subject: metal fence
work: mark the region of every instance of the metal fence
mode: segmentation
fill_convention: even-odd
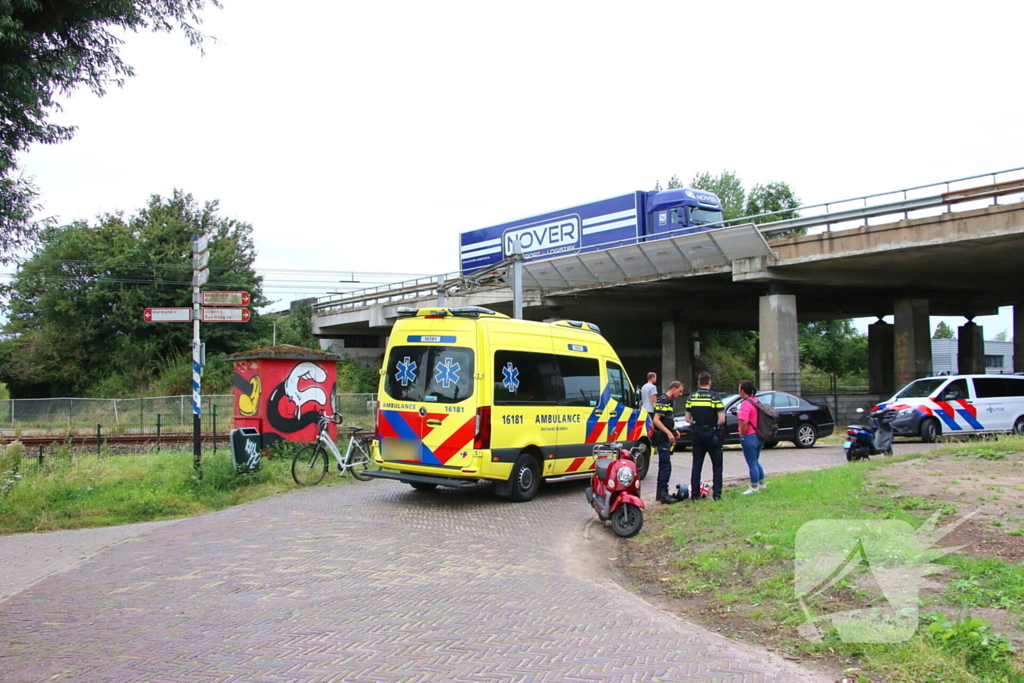
[[[164,430],[174,431],[181,427],[192,430],[192,412],[191,395],[122,399],[73,398],[23,399],[0,400],[0,430],[10,429],[58,431],[95,429],[98,424],[111,432],[148,425],[155,427],[158,421]],[[338,394],[335,398],[336,410],[344,414],[347,422],[372,419],[371,402],[377,394]],[[204,419],[217,414],[221,426],[232,429],[233,394],[220,395],[207,395],[202,398],[202,408]]]
[[[23,457],[37,459],[40,466],[54,457],[95,455],[100,456],[141,456],[163,450],[192,450],[193,421],[190,395],[127,399],[93,399],[71,398],[41,399],[14,399],[0,401],[0,443],[18,441],[22,443]],[[203,398],[203,419],[201,425],[201,442],[204,453],[228,452],[230,431],[234,428],[233,395],[208,395]],[[372,403],[377,394],[337,394],[334,401],[335,410],[343,414],[347,425],[373,427]]]
[[[758,377],[756,384],[759,391],[779,390],[799,394],[822,395],[857,395],[869,393],[868,381],[866,377],[849,376],[843,377],[815,372],[802,372],[800,373],[768,373]]]
[[[120,425],[155,423],[158,414],[164,426],[186,425],[191,429],[192,419],[192,395],[123,399],[61,398],[0,400],[0,428],[48,429],[85,427],[90,428],[97,424]],[[233,395],[205,395],[202,400],[203,415],[210,415],[215,409],[221,417],[230,418],[233,410]]]

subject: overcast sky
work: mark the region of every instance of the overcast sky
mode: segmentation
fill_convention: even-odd
[[[280,301],[325,294],[323,284],[309,288],[281,269],[434,274],[458,269],[458,233],[652,186],[676,174],[686,182],[699,172],[735,171],[746,185],[785,180],[804,203],[817,203],[1024,166],[1023,96],[1019,72],[1023,2],[632,2],[394,2],[223,0],[223,9],[206,9],[204,31],[212,36],[202,57],[180,34],[129,34],[123,53],[138,75],[100,99],[84,91],[68,99],[58,120],[79,126],[73,142],[32,149],[21,162],[40,188],[46,211],[64,222],[117,210],[134,211],[152,194],[184,189],[201,201],[220,199],[223,215],[251,223],[269,294]],[[1011,325],[1006,314],[982,322],[988,337]]]

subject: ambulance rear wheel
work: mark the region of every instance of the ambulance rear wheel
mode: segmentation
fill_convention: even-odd
[[[936,441],[940,433],[938,422],[933,418],[929,418],[922,421],[920,429],[921,440],[926,443],[932,443]]]
[[[517,459],[513,467],[510,480],[511,484],[511,492],[508,497],[512,502],[525,502],[530,500],[536,495],[541,481],[540,468],[535,457],[524,451]]]

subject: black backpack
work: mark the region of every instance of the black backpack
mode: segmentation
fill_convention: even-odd
[[[778,423],[779,413],[775,408],[760,401],[754,401],[753,404],[759,413],[758,422],[755,428],[755,432],[760,439],[765,442],[776,441],[778,432]]]

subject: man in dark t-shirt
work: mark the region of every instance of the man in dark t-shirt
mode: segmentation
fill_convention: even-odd
[[[714,500],[719,500],[722,494],[723,464],[722,440],[720,430],[725,421],[724,407],[718,394],[711,390],[711,375],[703,371],[698,378],[698,390],[691,395],[686,405],[686,418],[691,424],[693,462],[691,472],[691,491],[699,491],[705,455],[710,455],[713,472],[713,480],[712,493]],[[697,500],[699,496],[694,495],[692,499]]]
[[[684,385],[678,381],[673,381],[669,386],[666,392],[657,398],[654,405],[654,443],[658,451],[659,463],[656,498],[659,502],[666,503],[676,502],[675,498],[669,495],[668,490],[671,471],[671,456],[675,441],[676,434],[674,426],[674,408],[673,401],[681,397],[684,392]]]

